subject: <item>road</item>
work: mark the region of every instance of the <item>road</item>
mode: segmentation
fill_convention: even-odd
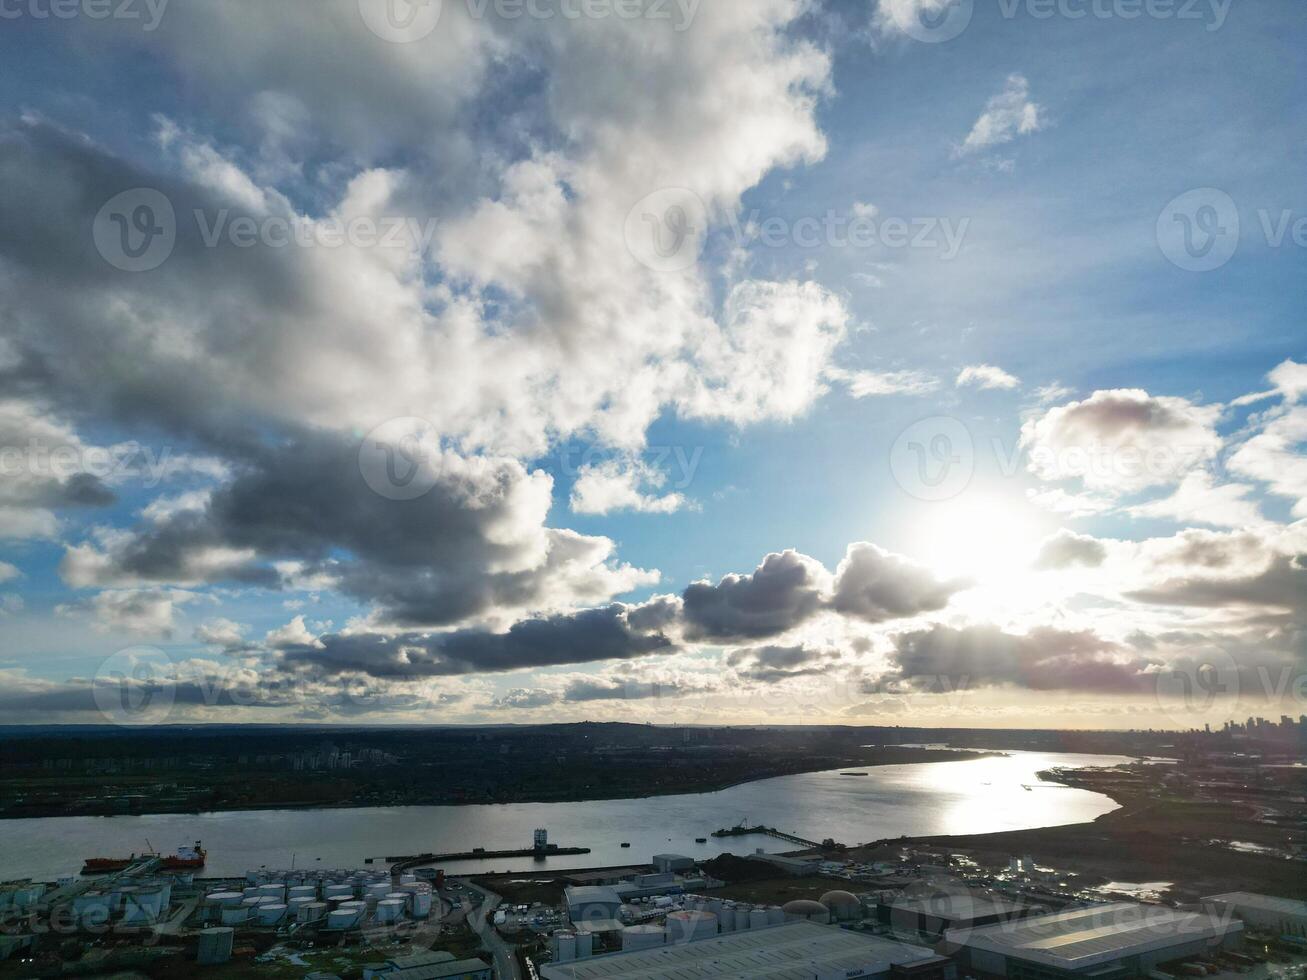
[[[463,906],[468,923],[479,936],[488,950],[492,953],[498,980],[524,980],[515,953],[515,947],[505,942],[493,927],[493,913],[502,901],[503,897],[463,880],[465,887],[482,895],[484,899],[478,908],[464,899]]]

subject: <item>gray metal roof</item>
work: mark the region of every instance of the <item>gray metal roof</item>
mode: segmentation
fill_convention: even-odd
[[[467,974],[492,970],[491,965],[479,959],[469,959],[418,966],[385,974],[386,980],[446,980]]]
[[[1208,912],[1185,912],[1161,906],[1130,903],[1114,903],[1086,907],[979,928],[954,929],[944,933],[946,942],[1067,970],[1081,970],[1117,959],[1202,939],[1212,939],[1242,930],[1242,922],[1226,922]]]
[[[565,901],[569,906],[593,904],[606,904],[621,905],[622,901],[617,891],[612,886],[569,886],[564,889]]]
[[[1204,898],[1203,902],[1218,902],[1234,906],[1243,906],[1249,908],[1288,916],[1307,917],[1307,902],[1246,892],[1233,892]]]
[[[933,952],[926,948],[808,922],[792,922],[765,929],[721,935],[716,938],[543,966],[541,971],[546,980],[811,980],[814,974],[879,966],[878,973],[889,969],[891,964],[913,963],[933,958]]]

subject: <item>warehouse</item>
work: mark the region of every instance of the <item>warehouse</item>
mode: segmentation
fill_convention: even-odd
[[[929,949],[806,922],[793,922],[753,932],[733,933],[689,943],[681,943],[563,963],[542,965],[539,972],[543,980],[661,980],[672,975],[681,980],[809,980],[813,977],[874,978],[913,980],[956,980],[952,964]]]
[[[939,887],[887,895],[877,903],[876,919],[899,933],[918,933],[937,940],[947,931],[978,928],[1025,917],[1037,911],[1026,904],[965,887]]]
[[[1203,903],[1229,909],[1249,926],[1281,935],[1307,938],[1307,903],[1290,899],[1245,892],[1233,892],[1204,898]]]
[[[961,966],[982,977],[999,977],[1014,980],[1067,980],[1084,977],[1107,980],[1146,975],[1162,962],[1239,945],[1243,923],[1206,912],[1185,912],[1160,906],[1116,903],[1081,908],[975,929],[964,929],[947,932],[942,950],[953,953]]]
[[[614,888],[607,886],[595,886],[573,887],[569,886],[564,889],[564,897],[572,923],[589,921],[617,919],[622,903],[622,899]]]

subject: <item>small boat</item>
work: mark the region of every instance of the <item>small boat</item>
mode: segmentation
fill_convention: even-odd
[[[128,858],[115,858],[93,857],[85,859],[81,874],[99,874],[123,871],[140,861],[155,859],[161,859],[161,870],[171,871],[184,870],[197,870],[204,867],[207,853],[201,846],[201,842],[197,841],[193,846],[180,846],[174,855],[161,856],[151,850],[140,855],[133,854]]]
[[[620,847],[623,848],[630,848],[631,846],[630,842],[621,842]]]
[[[704,844],[707,842],[707,838],[703,837],[699,837],[695,839],[697,844]]]
[[[855,771],[848,771],[844,772],[841,772],[840,775],[845,776],[866,776],[869,774],[867,772]]]

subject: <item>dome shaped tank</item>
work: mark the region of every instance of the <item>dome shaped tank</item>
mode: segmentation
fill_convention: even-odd
[[[839,890],[833,890],[823,895],[819,900],[822,905],[829,909],[832,917],[835,921],[842,922],[852,921],[861,917],[862,909],[860,900],[850,892]]]

